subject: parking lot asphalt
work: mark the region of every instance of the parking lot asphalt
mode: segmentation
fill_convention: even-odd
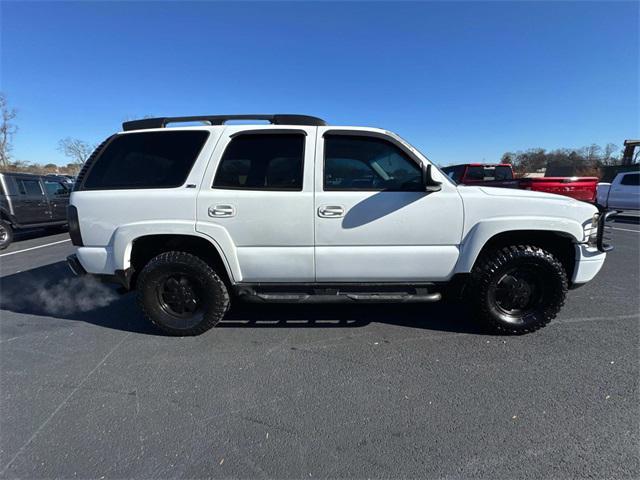
[[[38,231],[23,233],[0,257],[0,478],[200,478],[205,477],[282,478],[346,477],[369,478],[640,478],[639,346],[640,342],[640,225],[637,217],[622,217],[614,223],[614,249],[595,281],[571,293],[558,319],[538,333],[517,337],[487,335],[464,308],[445,304],[343,306],[237,305],[223,324],[198,338],[164,337],[142,319],[132,295],[118,296],[110,286],[72,277],[62,260],[74,250],[65,234],[44,236]]]

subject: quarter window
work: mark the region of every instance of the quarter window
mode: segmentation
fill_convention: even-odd
[[[231,189],[301,191],[303,184],[304,144],[305,138],[303,134],[247,134],[241,135],[231,140],[222,157],[212,187],[220,189]]]
[[[209,134],[205,131],[186,130],[182,131],[144,132],[118,135],[109,143],[90,169],[83,185],[84,189],[129,189],[152,188],[169,188],[181,186],[185,181]]]
[[[421,170],[417,164],[396,146],[386,140],[365,136],[325,135],[324,186],[325,191],[345,190],[358,191],[423,191]]]

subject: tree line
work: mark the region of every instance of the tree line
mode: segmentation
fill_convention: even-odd
[[[548,151],[542,148],[533,148],[525,151],[507,152],[502,155],[501,162],[512,164],[515,172],[520,175],[545,171],[560,172],[560,176],[565,175],[588,176],[600,176],[600,171],[602,167],[621,164],[623,150],[618,146],[612,143],[608,143],[603,147],[595,144],[575,149],[563,148]]]

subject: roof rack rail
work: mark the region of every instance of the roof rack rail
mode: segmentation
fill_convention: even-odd
[[[122,126],[124,131],[157,128],[165,128],[168,123],[195,122],[199,121],[208,123],[210,125],[222,125],[228,121],[233,120],[266,120],[275,125],[293,125],[316,126],[325,126],[328,124],[323,120],[316,117],[306,115],[284,114],[242,114],[238,115],[209,115],[197,116],[148,118],[137,120],[123,122]]]

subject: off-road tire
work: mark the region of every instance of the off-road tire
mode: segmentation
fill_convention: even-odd
[[[0,250],[4,250],[10,245],[13,240],[13,230],[10,224],[4,220],[0,220]]]
[[[170,251],[158,255],[148,262],[139,275],[136,284],[138,292],[138,302],[147,319],[167,334],[177,336],[189,336],[198,335],[212,328],[224,317],[230,306],[230,298],[226,285],[220,277],[205,261],[194,255],[185,252],[175,251]],[[200,294],[201,312],[198,317],[183,322],[172,315],[163,306],[158,294],[160,282],[165,282],[167,277],[175,274],[188,276],[196,284]]]
[[[536,246],[519,245],[506,247],[486,252],[477,262],[472,272],[470,285],[467,291],[475,314],[494,332],[506,334],[523,334],[533,332],[547,325],[558,313],[564,304],[568,287],[567,275],[563,266],[552,254]],[[540,277],[542,288],[540,303],[529,312],[520,316],[511,316],[506,314],[497,303],[495,294],[498,283],[512,270],[525,268],[532,271]]]

